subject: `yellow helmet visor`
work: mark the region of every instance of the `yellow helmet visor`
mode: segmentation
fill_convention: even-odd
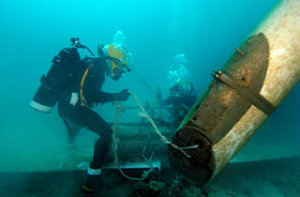
[[[112,44],[111,44],[104,47],[105,49],[105,53],[109,60],[111,67],[111,76],[116,79],[120,78],[122,74],[126,71],[130,71],[130,69],[128,67],[128,55],[126,49],[120,45]]]

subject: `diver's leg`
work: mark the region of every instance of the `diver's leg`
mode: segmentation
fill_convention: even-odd
[[[76,107],[77,115],[72,114],[67,118],[72,121],[77,123],[81,126],[86,127],[101,137],[95,142],[94,148],[94,153],[93,160],[90,165],[87,171],[88,174],[86,183],[83,185],[82,189],[86,192],[94,192],[101,188],[101,178],[100,176],[102,172],[101,168],[104,160],[109,148],[111,141],[112,130],[108,123],[95,112],[85,107]]]
[[[69,145],[75,145],[75,141],[81,128],[80,125],[74,122],[69,120],[66,116],[71,116],[66,114],[73,114],[74,112],[74,110],[68,106],[69,105],[63,103],[59,103],[58,107],[58,111],[59,115],[63,121],[67,129],[68,133],[68,137],[67,141]]]
[[[82,189],[86,192],[93,192],[98,190],[101,189],[101,178],[100,176],[102,172],[101,168],[106,155],[109,149],[109,148],[111,141],[112,130],[108,123],[103,120],[98,114],[91,110],[87,112],[85,112],[86,116],[85,122],[87,126],[88,129],[93,131],[99,135],[101,136],[97,141],[95,144],[94,149],[94,154],[93,161],[91,162],[87,172],[88,174],[87,180],[85,184],[83,185]]]
[[[100,127],[101,129],[101,135],[100,133],[101,138],[99,138],[95,144],[94,149],[94,157],[92,162],[91,163],[90,167],[93,168],[101,168],[106,155],[108,151],[112,140],[111,135],[112,137],[112,130],[108,124],[103,119],[101,122],[101,119],[103,118],[99,117],[98,124],[94,128]]]
[[[88,176],[86,184],[83,185],[83,190],[87,192],[93,192],[99,187],[98,183],[100,179],[101,171],[102,164],[108,151],[111,140],[112,130],[108,123],[103,120],[97,113],[88,108],[81,106],[74,106],[67,104],[60,108],[60,113],[64,114],[64,117],[71,121],[76,123],[82,127],[86,127],[90,130],[101,136],[97,141],[94,147],[94,156],[89,168],[88,169]]]
[[[63,117],[61,117],[63,121],[64,122],[68,132],[68,136],[67,141],[69,145],[75,145],[75,141],[81,128],[78,124],[75,123],[70,121],[67,119]]]
[[[75,122],[71,122],[70,120],[71,129],[72,127],[72,132],[73,132],[71,136],[73,141],[74,141],[74,145],[75,143],[75,141],[82,127],[76,123]]]
[[[96,168],[101,168],[103,162],[106,154],[109,148],[111,141],[112,130],[109,124],[101,117],[95,112],[88,108],[84,107],[73,107],[76,109],[68,110],[72,112],[72,113],[67,116],[68,119],[76,123],[82,127],[86,127],[90,130],[96,133],[100,137],[97,141],[94,147],[94,158],[91,164],[91,167]]]
[[[88,174],[86,183],[82,186],[82,189],[86,192],[94,192],[103,189],[103,184],[101,180],[102,169],[102,165],[106,155],[109,149],[109,146],[111,142],[112,129],[110,127],[101,117],[97,115],[98,116],[94,116],[88,120],[88,128],[101,136],[96,142],[94,148],[94,154],[93,161],[91,162],[89,167],[87,171]]]

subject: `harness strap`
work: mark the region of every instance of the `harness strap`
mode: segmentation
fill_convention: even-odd
[[[224,73],[220,71],[214,71],[216,73],[212,74],[212,76],[219,81],[236,90],[237,92],[251,103],[261,110],[266,114],[269,116],[275,109],[275,108],[271,103],[258,93],[254,91],[250,88],[248,87],[242,86],[236,83],[231,77]]]
[[[80,84],[80,99],[82,103],[85,107],[91,107],[89,103],[86,100],[83,93],[83,88],[85,80],[90,70],[94,65],[94,63],[91,63],[90,65],[85,71],[82,77]]]

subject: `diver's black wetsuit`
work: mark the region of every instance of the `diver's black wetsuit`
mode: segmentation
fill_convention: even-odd
[[[65,123],[71,138],[76,138],[76,131],[72,130],[72,124],[75,123],[81,127],[85,127],[102,137],[97,140],[94,149],[94,158],[90,166],[91,168],[96,169],[101,168],[102,163],[108,150],[111,139],[112,130],[108,123],[90,108],[83,106],[79,98],[77,103],[74,105],[70,104],[72,92],[75,92],[79,94],[80,82],[85,71],[91,64],[95,64],[90,69],[84,83],[83,90],[85,99],[89,104],[98,103],[103,103],[111,101],[120,100],[120,93],[111,94],[100,91],[105,80],[106,74],[109,68],[104,58],[94,58],[87,61],[77,61],[72,64],[73,68],[68,68],[70,79],[65,84],[63,90],[61,91],[60,98],[58,102],[58,113]]]

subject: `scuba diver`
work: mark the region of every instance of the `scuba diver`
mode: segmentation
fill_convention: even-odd
[[[174,59],[174,64],[169,67],[169,71],[167,77],[167,81],[169,85],[168,94],[166,99],[162,99],[162,96],[160,90],[156,93],[156,98],[158,103],[163,106],[170,106],[169,111],[173,122],[173,126],[177,127],[182,121],[189,110],[196,101],[197,99],[197,94],[193,86],[189,81],[190,77],[190,74],[188,70],[185,65],[187,61],[184,53],[176,55]]]
[[[167,98],[166,99],[162,99],[161,93],[157,93],[156,98],[157,96],[158,103],[163,106],[172,106],[169,108],[169,112],[172,119],[173,126],[178,127],[185,116],[196,101],[197,100],[197,96],[196,92],[191,83],[189,83],[189,88],[185,88],[182,84],[177,83],[170,87],[169,89],[169,93]]]
[[[117,93],[108,93],[101,91],[102,86],[107,76],[111,77],[114,80],[119,80],[126,72],[130,70],[128,66],[129,62],[128,52],[124,46],[114,43],[104,46],[98,45],[98,52],[99,56],[92,58],[88,57],[81,60],[78,51],[79,48],[88,49],[93,57],[93,53],[88,48],[80,43],[78,38],[72,38],[72,47],[62,49],[58,55],[54,57],[52,66],[47,75],[43,75],[41,79],[41,85],[31,102],[31,106],[38,111],[46,112],[50,112],[57,101],[58,103],[58,112],[67,128],[69,136],[69,143],[74,143],[79,130],[84,127],[94,132],[100,137],[96,142],[94,146],[94,154],[93,159],[87,170],[87,179],[85,183],[82,187],[83,191],[88,192],[94,192],[99,189],[101,178],[101,167],[110,145],[111,141],[112,130],[110,126],[102,117],[92,110],[93,106],[98,103],[103,103],[115,101],[126,101],[130,94],[126,88]]]

